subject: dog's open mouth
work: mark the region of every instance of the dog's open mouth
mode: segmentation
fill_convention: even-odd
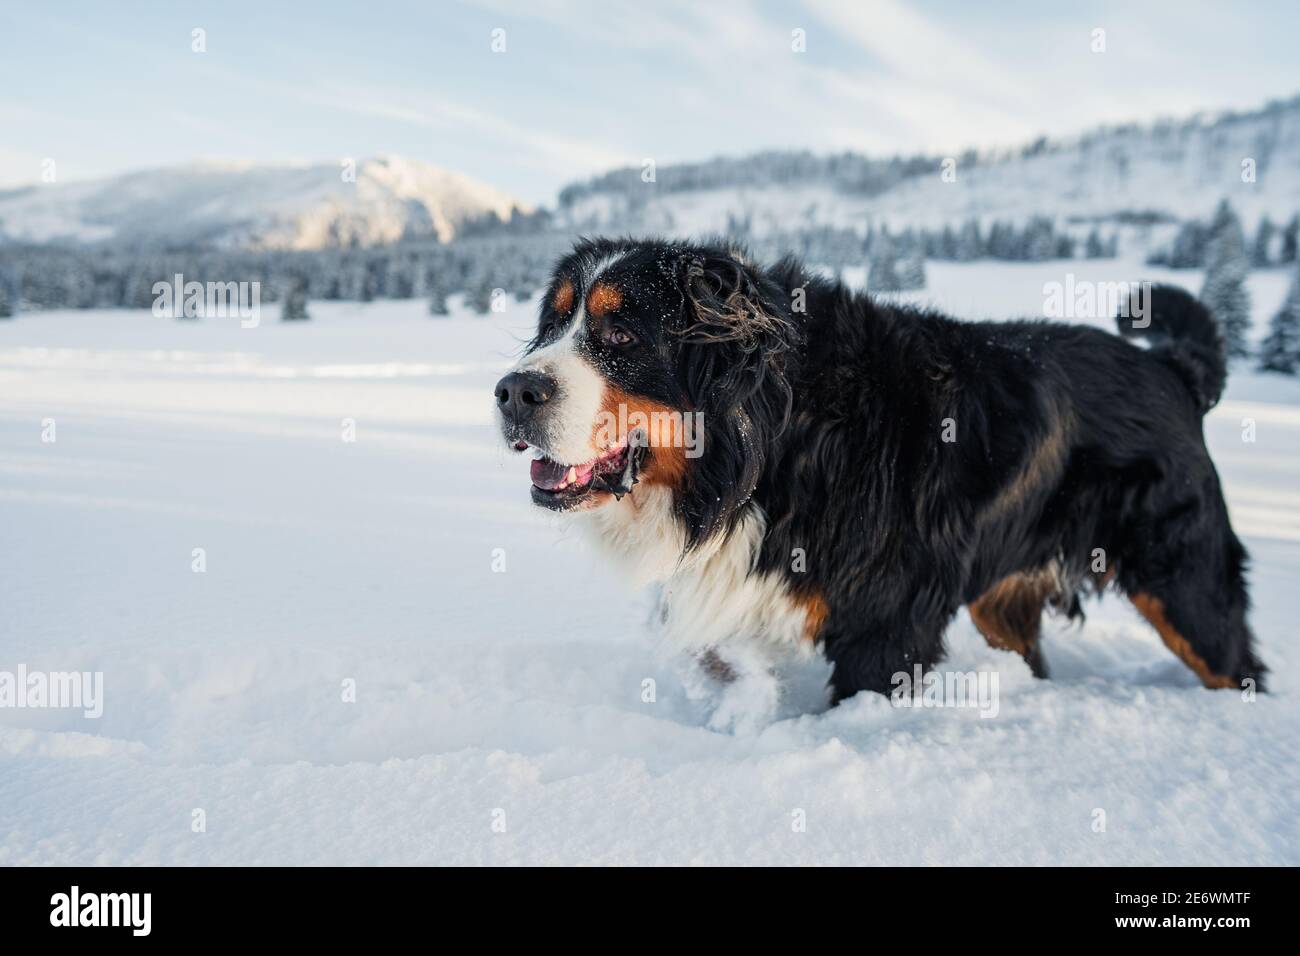
[[[569,510],[592,502],[603,493],[612,494],[619,499],[630,491],[635,483],[644,458],[645,446],[638,441],[639,435],[633,435],[631,441],[624,442],[597,458],[582,464],[568,465],[553,460],[537,449],[533,450],[537,456],[531,464],[532,498],[535,503],[556,510]],[[516,443],[516,450],[522,450],[520,443]]]
[[[534,487],[549,493],[581,493],[592,486],[596,479],[621,474],[625,468],[628,450],[626,445],[621,445],[602,456],[586,463],[577,465],[564,465],[544,456],[537,458],[532,462],[530,474]]]

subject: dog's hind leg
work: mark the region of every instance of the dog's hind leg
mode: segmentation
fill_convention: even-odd
[[[1250,687],[1262,691],[1266,669],[1256,656],[1252,634],[1245,620],[1249,605],[1244,575],[1247,554],[1231,529],[1222,497],[1217,497],[1190,517],[1185,513],[1149,535],[1142,535],[1141,546],[1119,561],[1118,582],[1140,613],[1151,623],[1163,641],[1210,688]]]
[[[1015,573],[1001,580],[968,606],[971,619],[991,647],[1018,652],[1024,659],[1035,677],[1044,678],[1048,676],[1040,645],[1041,616],[1046,602],[1058,590],[1050,570]]]

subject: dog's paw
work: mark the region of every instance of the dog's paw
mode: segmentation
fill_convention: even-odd
[[[776,674],[769,670],[739,674],[715,693],[716,705],[706,724],[713,731],[744,735],[755,734],[771,724],[777,716],[781,698],[781,683]]]

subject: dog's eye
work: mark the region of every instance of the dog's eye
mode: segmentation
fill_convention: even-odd
[[[609,332],[606,339],[613,345],[622,348],[630,346],[636,343],[637,339],[634,335],[624,328],[619,326],[614,326]]]

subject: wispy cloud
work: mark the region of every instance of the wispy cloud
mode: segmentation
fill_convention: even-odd
[[[252,0],[230,0],[203,9],[209,52],[190,52],[191,12],[163,4],[132,18],[105,4],[78,6],[81,29],[73,34],[32,4],[7,6],[3,34],[24,37],[0,58],[0,88],[23,91],[0,105],[0,181],[35,181],[41,154],[59,157],[60,179],[180,162],[216,154],[265,162],[398,152],[468,173],[533,202],[547,202],[573,178],[650,158],[663,163],[764,149],[861,150],[875,154],[952,153],[964,148],[1014,145],[1039,134],[1068,135],[1098,124],[1232,105],[1245,107],[1297,91],[1293,41],[1300,15],[1293,4],[1256,0],[1247,16],[1203,0],[1097,0],[1067,7],[995,8],[935,0],[914,4],[901,0],[708,3],[697,0],[486,0],[433,4],[409,0],[378,12],[341,0],[319,0],[309,16]],[[1089,33],[1096,25],[1108,29],[1109,51],[1102,57],[1089,53]],[[498,26],[509,31],[509,53],[491,53],[489,33]],[[794,28],[807,30],[807,52],[790,49]]]
[[[575,176],[633,162],[635,157],[597,142],[561,135],[549,130],[537,129],[473,107],[453,102],[435,93],[406,90],[370,90],[327,93],[301,93],[299,98],[316,105],[436,130],[448,135],[471,134],[480,137],[486,149],[523,150],[520,160],[540,162],[553,172]]]

